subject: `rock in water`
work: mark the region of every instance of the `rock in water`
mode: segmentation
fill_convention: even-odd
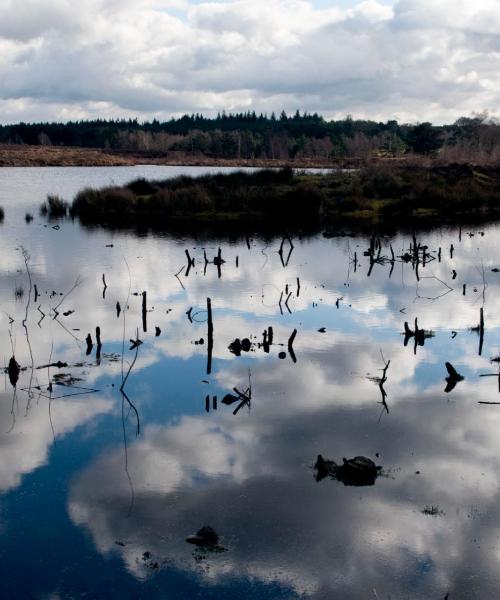
[[[369,486],[374,485],[376,479],[380,473],[381,467],[376,465],[371,459],[363,456],[357,456],[351,459],[343,459],[343,464],[339,465],[331,460],[325,459],[319,454],[314,467],[316,471],[316,481],[320,481],[328,476],[341,482],[348,486]]]
[[[213,546],[217,545],[219,539],[218,535],[212,527],[208,526],[204,526],[193,535],[191,535],[186,538],[186,542],[199,546]]]
[[[381,469],[370,459],[363,456],[357,456],[348,460],[344,458],[343,463],[339,468],[336,477],[346,485],[359,486],[369,486],[374,485],[376,479]]]
[[[322,455],[318,455],[314,468],[316,471],[316,475],[315,477],[316,481],[320,481],[328,476],[335,476],[338,469],[338,465],[334,461],[328,460],[323,458]]]

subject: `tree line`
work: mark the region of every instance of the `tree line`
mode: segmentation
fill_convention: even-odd
[[[211,119],[200,114],[187,115],[162,122],[156,119],[144,123],[136,119],[71,121],[66,123],[22,123],[0,126],[0,143],[10,144],[46,145],[97,148],[123,152],[162,154],[173,153],[232,159],[281,159],[311,158],[328,160],[338,158],[367,158],[371,156],[394,157],[412,153],[420,155],[441,155],[451,160],[500,160],[500,125],[485,114],[464,117],[449,125],[434,125],[427,122],[416,124],[401,124],[393,119],[384,123],[367,120],[356,120],[349,116],[340,120],[327,120],[316,113],[274,114],[268,115],[249,112],[230,114],[222,113]]]

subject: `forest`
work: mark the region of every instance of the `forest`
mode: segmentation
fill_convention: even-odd
[[[113,152],[142,154],[150,156],[181,156],[206,157],[214,159],[248,159],[289,160],[312,159],[326,161],[345,158],[365,160],[372,157],[393,158],[415,155],[440,158],[446,162],[493,164],[500,162],[500,124],[484,113],[458,119],[455,123],[447,125],[434,125],[427,122],[416,124],[401,124],[393,119],[384,123],[367,120],[357,120],[349,116],[341,120],[327,120],[317,114],[299,113],[288,115],[284,111],[278,116],[250,112],[235,114],[220,113],[213,119],[200,114],[186,115],[163,122],[156,120],[141,123],[138,119],[73,121],[65,123],[25,123],[0,125],[0,144],[104,149]]]

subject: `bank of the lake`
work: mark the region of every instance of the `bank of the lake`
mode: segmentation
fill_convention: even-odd
[[[313,168],[358,167],[362,161],[356,158],[344,159],[300,158],[296,159],[246,158],[221,158],[175,151],[157,152],[139,151],[63,146],[16,144],[0,144],[0,167],[100,167],[146,165],[168,166],[215,167],[281,168],[287,166],[295,168]]]

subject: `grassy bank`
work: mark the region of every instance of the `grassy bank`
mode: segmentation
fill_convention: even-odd
[[[378,223],[391,219],[401,221],[425,219],[450,220],[496,218],[500,213],[500,169],[452,165],[444,167],[404,166],[386,167],[379,165],[354,172],[331,173],[322,175],[295,173],[290,169],[208,175],[196,178],[184,176],[169,180],[153,182],[137,180],[125,186],[82,190],[73,201],[71,212],[85,222],[106,223],[147,222],[166,222],[186,220],[215,221],[242,219],[272,223],[305,223],[350,220]]]
[[[5,144],[0,144],[0,167],[37,167],[60,166],[127,166],[136,164],[132,158],[112,154],[103,150],[95,149],[48,146],[40,146]]]
[[[61,146],[44,146],[13,144],[0,144],[0,167],[14,167],[85,166],[91,167],[110,166],[154,165],[165,166],[202,166],[215,167],[222,166],[235,167],[278,168],[288,166],[299,168],[331,168],[334,164],[340,166],[358,166],[362,161],[357,158],[333,160],[316,158],[284,159],[276,159],[258,158],[254,159],[236,158],[218,158],[175,151],[162,152],[144,151],[133,151]]]

